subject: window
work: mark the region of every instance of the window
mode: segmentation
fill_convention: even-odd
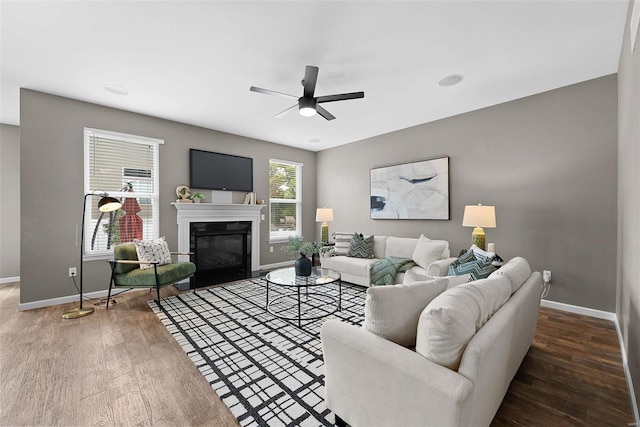
[[[279,160],[270,159],[269,164],[269,194],[270,216],[270,241],[282,241],[286,240],[291,236],[301,236],[302,230],[301,211],[302,213],[301,186],[302,164]]]
[[[84,136],[84,188],[85,194],[97,191],[106,191],[110,196],[121,200],[123,207],[117,211],[103,214],[98,209],[99,196],[87,198],[84,236],[85,256],[93,256],[100,257],[111,254],[114,246],[120,243],[129,242],[135,238],[153,239],[159,236],[158,181],[159,146],[163,141],[155,139],[94,129],[85,128]]]

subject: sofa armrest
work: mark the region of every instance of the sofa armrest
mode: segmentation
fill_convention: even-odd
[[[440,277],[448,275],[448,271],[450,264],[458,258],[455,257],[448,258],[436,261],[430,264],[427,269],[427,276],[436,276]]]
[[[432,362],[411,350],[384,339],[361,328],[333,319],[325,322],[320,330],[325,366],[325,400],[328,408],[352,426],[429,425],[461,426],[467,424],[473,385],[469,380],[455,372]]]

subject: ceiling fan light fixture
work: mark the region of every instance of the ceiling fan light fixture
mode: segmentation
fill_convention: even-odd
[[[305,117],[310,117],[314,116],[317,112],[316,107],[316,102],[315,98],[307,98],[301,97],[299,100],[299,114]]]

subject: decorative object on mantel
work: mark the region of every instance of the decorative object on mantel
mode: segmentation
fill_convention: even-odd
[[[191,193],[190,199],[195,203],[199,203],[206,198],[205,197],[202,193],[195,192],[197,193]]]
[[[486,235],[482,227],[492,228],[496,228],[496,223],[495,206],[484,206],[479,204],[477,205],[466,205],[465,207],[462,226],[467,227],[474,227],[472,234],[472,244],[474,244],[483,250],[485,250]]]
[[[370,169],[370,219],[420,219],[449,220],[449,157],[443,157],[434,159]]]
[[[83,308],[83,266],[84,262],[83,258],[84,254],[84,238],[87,197],[92,196],[98,196],[102,197],[98,203],[98,210],[101,212],[111,212],[121,208],[122,204],[119,200],[109,196],[107,192],[101,191],[93,191],[84,195],[82,221],[81,233],[80,252],[81,255],[80,260],[79,285],[79,296],[80,298],[79,305],[80,306],[64,312],[62,316],[63,319],[73,319],[83,317],[91,314],[95,311],[93,307],[87,308]]]
[[[301,256],[295,261],[295,270],[297,276],[310,276],[312,269],[312,261],[305,255],[310,254],[319,253],[320,249],[324,247],[324,243],[312,242],[304,242],[302,237],[293,236],[289,238],[287,245],[281,249],[292,257],[298,254]]]
[[[328,228],[328,222],[334,221],[333,208],[317,208],[316,215],[316,222],[322,222],[321,227],[321,241],[324,243],[328,243],[328,235],[329,237]]]
[[[243,204],[256,204],[256,200],[257,194],[254,192],[248,192],[250,193],[246,193],[245,196]]]
[[[181,185],[176,188],[176,195],[178,196],[178,200],[176,200],[176,202],[181,203],[193,203],[193,200],[190,199],[191,194],[190,192],[190,188],[185,185]]]

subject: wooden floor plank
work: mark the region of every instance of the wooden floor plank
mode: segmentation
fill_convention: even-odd
[[[19,283],[0,286],[0,425],[25,426],[38,425],[237,426],[237,422],[181,348],[146,304],[154,296],[146,291],[132,292],[116,297],[117,303],[106,312],[103,302],[93,315],[80,319],[63,321],[60,314],[72,305],[50,307],[22,312],[18,311]],[[615,328],[612,322],[550,309],[541,308],[535,340],[493,421],[492,426],[625,426],[633,421]],[[170,286],[162,291],[162,297],[179,294]]]

